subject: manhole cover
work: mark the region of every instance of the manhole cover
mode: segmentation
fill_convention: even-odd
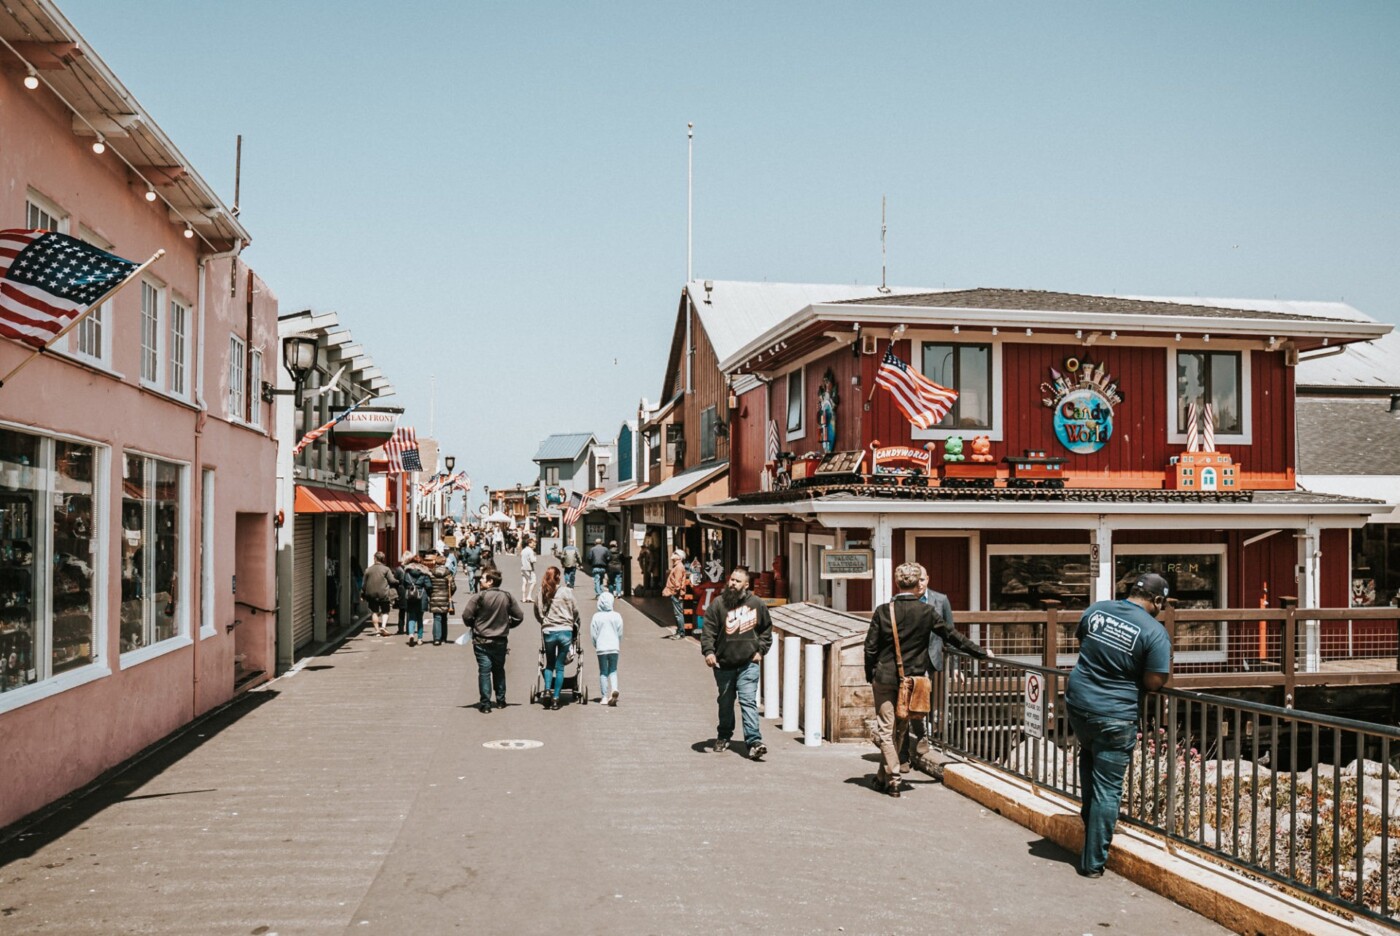
[[[543,742],[534,740],[516,739],[509,739],[485,742],[482,746],[489,749],[508,750],[521,750],[535,748],[542,746]]]

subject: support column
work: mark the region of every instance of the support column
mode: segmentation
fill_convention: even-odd
[[[1315,608],[1319,606],[1321,593],[1320,530],[1314,517],[1310,516],[1303,533],[1298,539],[1299,608]],[[1299,621],[1304,637],[1305,650],[1303,672],[1314,673],[1320,671],[1320,622],[1316,620]]]
[[[327,638],[327,590],[326,586],[327,534],[327,516],[323,512],[316,515],[313,521],[313,555],[312,559],[313,639],[316,643],[324,643]]]
[[[775,636],[768,651],[764,656],[762,667],[763,713],[767,718],[776,719],[780,717],[780,685],[779,670],[780,640]]]
[[[892,528],[887,514],[878,514],[872,533],[872,547],[875,559],[872,592],[873,608],[892,600],[893,567],[893,541]]]
[[[1092,532],[1091,564],[1093,568],[1094,582],[1094,592],[1089,603],[1113,599],[1116,581],[1114,573],[1112,529],[1103,515],[1099,515],[1096,528]]]
[[[783,640],[782,730],[786,732],[795,732],[799,730],[799,694],[802,638],[795,636],[785,636]]]
[[[824,709],[822,702],[824,647],[815,643],[808,643],[805,648],[805,669],[804,700],[802,718],[804,742],[806,746],[820,746],[822,742],[823,714]]]
[[[355,519],[347,515],[341,515],[334,521],[342,525],[342,533],[340,540],[339,555],[335,557],[339,571],[337,605],[337,615],[338,627],[343,629],[353,623],[355,599],[351,563],[353,552],[352,540],[355,535]]]
[[[834,610],[844,611],[848,608],[847,589],[847,579],[834,579],[832,583],[832,596],[831,605]],[[845,531],[839,527],[834,530],[834,548],[839,550],[846,549],[846,538]]]

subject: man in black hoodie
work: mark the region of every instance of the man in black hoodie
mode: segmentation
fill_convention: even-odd
[[[762,658],[772,644],[771,620],[765,603],[751,593],[751,580],[748,568],[739,565],[731,574],[726,587],[705,612],[706,622],[701,635],[701,648],[706,664],[713,669],[718,691],[719,720],[716,739],[710,745],[714,753],[727,752],[734,729],[734,704],[737,693],[748,756],[754,760],[762,759],[767,750],[761,738],[757,704],[757,692]]]

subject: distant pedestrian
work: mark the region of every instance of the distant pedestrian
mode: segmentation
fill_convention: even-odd
[[[474,536],[469,538],[467,544],[462,551],[462,560],[464,565],[469,591],[474,594],[478,589],[478,580],[481,572],[483,549]]]
[[[408,634],[408,646],[417,646],[422,640],[424,615],[428,608],[432,590],[432,576],[428,568],[421,562],[416,554],[409,552],[404,554],[402,576],[404,588],[402,598]]]
[[[370,568],[366,571],[363,589],[364,596],[370,610],[374,636],[388,636],[387,624],[388,614],[392,602],[396,595],[399,577],[387,566],[385,553],[381,551],[375,553]]]
[[[590,631],[598,663],[600,686],[600,700],[611,706],[617,706],[619,698],[617,672],[621,642],[624,628],[623,618],[614,608],[613,598],[611,594],[604,592],[598,596],[597,609],[590,622]]]
[[[545,653],[544,683],[547,695],[543,707],[552,710],[558,708],[570,648],[578,643],[580,620],[572,589],[563,583],[559,567],[551,566],[545,571],[541,585],[540,600],[534,607],[534,614],[540,624]]]
[[[455,577],[458,570],[457,549],[448,549],[446,552],[445,561],[448,572]]]
[[[575,585],[577,571],[582,563],[582,558],[577,547],[570,543],[561,550],[557,546],[554,550],[554,555],[559,559],[565,583],[572,589]]]
[[[621,597],[623,592],[622,580],[623,576],[623,555],[616,540],[611,540],[608,549],[607,572],[610,583],[610,590],[616,597]]]
[[[520,553],[521,591],[523,601],[528,603],[534,600],[533,596],[536,582],[536,576],[535,569],[537,556],[534,547],[534,541],[531,539],[526,541]]]
[[[449,568],[447,560],[440,556],[435,559],[431,574],[432,580],[429,608],[433,618],[432,642],[434,646],[440,646],[446,639],[448,617],[452,610],[452,597],[456,589],[455,577]]]
[[[668,636],[672,639],[681,639],[685,636],[684,597],[689,586],[689,574],[686,567],[684,550],[678,548],[672,552],[670,568],[662,594],[670,599],[676,626],[675,632]]]
[[[1079,771],[1085,838],[1077,870],[1082,877],[1101,878],[1119,813],[1125,773],[1137,739],[1140,694],[1163,689],[1170,677],[1172,650],[1169,634],[1153,615],[1165,607],[1169,589],[1164,577],[1150,572],[1138,576],[1126,599],[1095,602],[1082,612],[1075,637],[1080,641],[1079,657],[1067,680],[1066,699],[1070,722],[1079,743]]]
[[[707,621],[701,636],[701,651],[707,664],[713,671],[718,693],[718,723],[716,737],[711,746],[712,752],[721,753],[728,750],[735,726],[734,705],[737,696],[748,757],[760,760],[768,752],[762,741],[757,706],[757,692],[762,658],[772,645],[772,630],[769,612],[765,603],[752,593],[750,571],[739,565],[732,572],[725,588],[705,612]]]
[[[499,588],[502,580],[500,571],[491,565],[481,571],[481,589],[467,598],[463,606],[462,620],[470,631],[478,672],[479,710],[484,713],[492,712],[492,688],[497,708],[506,706],[506,662],[509,632],[524,620],[523,608],[514,596]]]
[[[594,540],[594,545],[588,550],[587,561],[592,574],[596,599],[607,588],[608,549],[603,545],[603,541],[600,536]]]
[[[499,555],[505,551],[505,535],[503,529],[499,525],[495,527],[492,538],[493,552]]]

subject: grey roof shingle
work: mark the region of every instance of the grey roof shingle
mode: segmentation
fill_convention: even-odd
[[[1298,446],[1298,473],[1307,475],[1400,475],[1400,417],[1389,413],[1389,400],[1385,398],[1347,398],[1298,396],[1296,403]]]
[[[587,446],[595,442],[595,437],[590,433],[568,433],[551,435],[541,442],[533,461],[571,461],[577,459]]]

